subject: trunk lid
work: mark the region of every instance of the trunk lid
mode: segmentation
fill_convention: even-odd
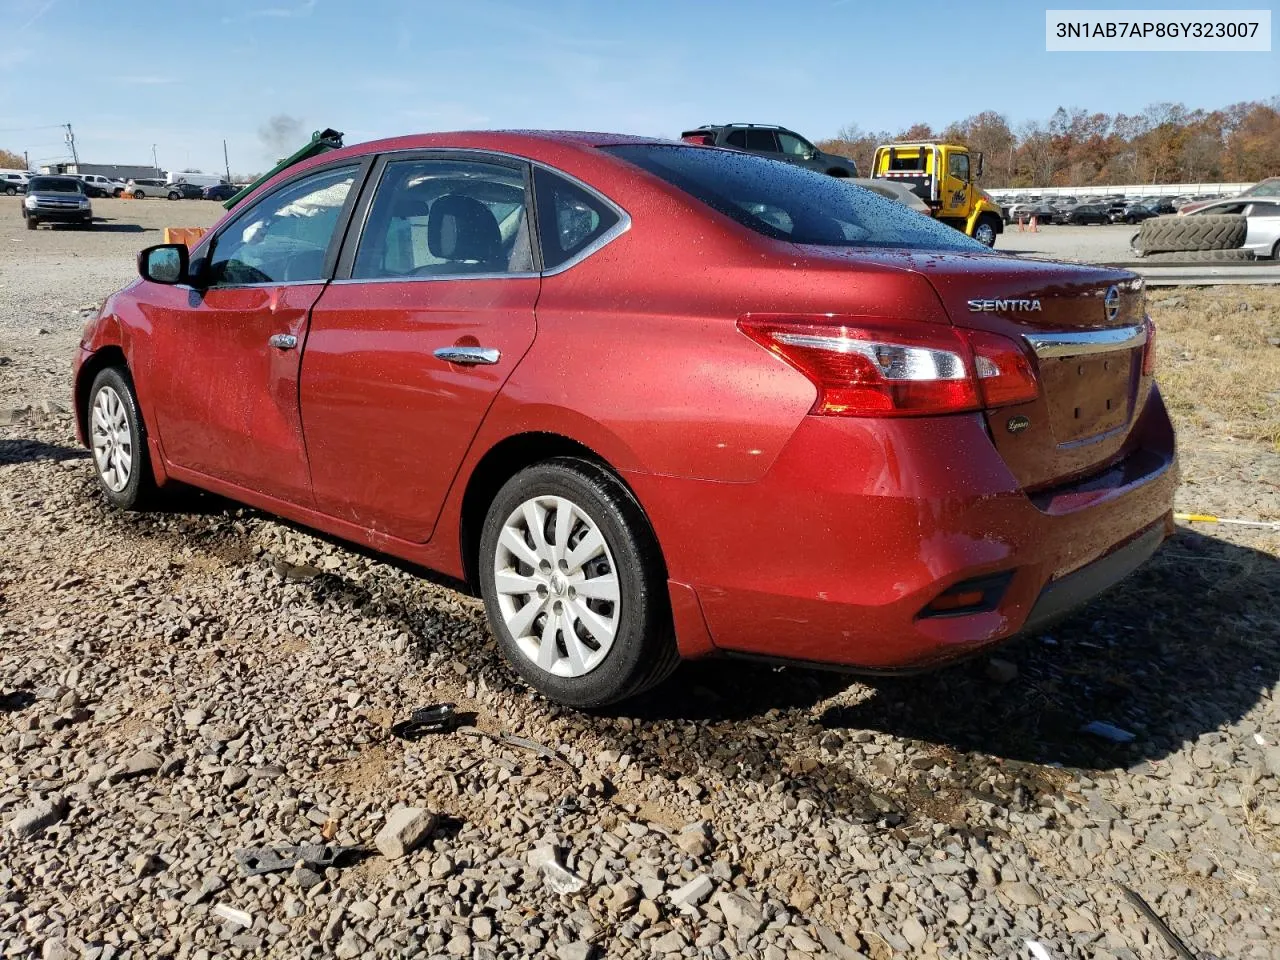
[[[1142,279],[1120,269],[978,254],[887,251],[870,254],[870,259],[917,272],[931,283],[955,326],[999,334],[1023,344],[1036,369],[1041,391],[1035,400],[985,413],[991,438],[1015,477],[1028,491],[1047,489],[1096,472],[1126,455],[1131,429],[1148,394],[1150,378],[1142,375],[1143,350],[1146,339],[1144,295]],[[860,250],[857,258],[866,262],[868,251]]]

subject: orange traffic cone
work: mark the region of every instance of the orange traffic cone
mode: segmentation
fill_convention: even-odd
[[[1030,221],[1030,232],[1038,232],[1038,226],[1037,217],[1033,215]]]

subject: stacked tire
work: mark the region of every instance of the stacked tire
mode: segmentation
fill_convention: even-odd
[[[1175,262],[1233,262],[1253,260],[1253,253],[1242,249],[1247,235],[1247,219],[1242,215],[1226,214],[1220,215],[1159,216],[1143,222],[1132,242],[1135,253],[1148,259]]]

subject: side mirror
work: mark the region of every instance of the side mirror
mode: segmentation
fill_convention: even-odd
[[[185,244],[161,244],[144,249],[138,255],[138,271],[143,278],[159,284],[172,285],[183,283],[188,280],[189,254]]]
[[[980,153],[975,154],[976,160],[976,172],[974,175],[974,179],[979,179],[983,176],[984,164],[984,155]]]

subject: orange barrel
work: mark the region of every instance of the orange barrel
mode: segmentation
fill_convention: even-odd
[[[164,230],[164,240],[165,244],[174,243],[183,243],[189,248],[194,248],[208,228],[198,227],[177,228],[171,227]]]

